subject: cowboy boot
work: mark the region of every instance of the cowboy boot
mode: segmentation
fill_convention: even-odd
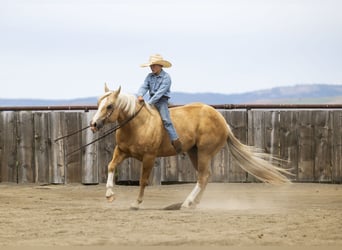
[[[179,137],[178,139],[172,141],[172,144],[177,154],[181,153],[182,151],[182,144],[180,140],[179,141]]]

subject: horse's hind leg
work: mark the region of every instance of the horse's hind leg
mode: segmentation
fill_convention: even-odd
[[[194,167],[198,170],[198,175],[197,182],[195,187],[185,200],[182,205],[182,208],[195,208],[196,206],[200,201],[207,185],[210,175],[209,164],[211,157],[207,155],[199,154],[197,154],[197,161],[194,159],[191,160],[193,164],[197,162],[197,169],[195,165]],[[190,159],[195,156],[193,155],[189,154]]]
[[[140,180],[139,186],[140,184],[140,189],[138,197],[136,201],[131,204],[131,209],[135,209],[133,210],[139,209],[139,206],[143,201],[144,192],[145,188],[148,184],[149,177],[152,169],[154,165],[155,157],[154,155],[144,155],[143,159],[142,170]]]
[[[195,146],[188,151],[187,152],[188,155],[192,163],[192,164],[196,171],[198,171],[198,151],[196,146]]]

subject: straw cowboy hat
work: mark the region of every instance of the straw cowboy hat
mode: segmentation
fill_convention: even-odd
[[[151,55],[149,59],[149,62],[144,64],[141,64],[141,67],[147,67],[153,65],[160,65],[166,68],[168,68],[172,66],[172,64],[168,61],[164,60],[162,56],[159,54],[153,54],[155,55]]]

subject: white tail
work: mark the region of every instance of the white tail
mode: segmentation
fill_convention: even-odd
[[[288,175],[292,175],[291,173],[284,169],[272,165],[270,160],[278,160],[274,157],[272,155],[261,152],[261,150],[254,147],[245,145],[240,142],[229,129],[229,135],[227,141],[229,150],[233,157],[236,163],[243,169],[261,181],[267,183],[275,184],[292,183],[284,174]]]

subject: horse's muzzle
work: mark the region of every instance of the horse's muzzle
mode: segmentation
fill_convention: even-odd
[[[102,120],[98,120],[94,122],[90,122],[90,127],[93,133],[94,133],[99,130],[104,126],[104,122]]]

